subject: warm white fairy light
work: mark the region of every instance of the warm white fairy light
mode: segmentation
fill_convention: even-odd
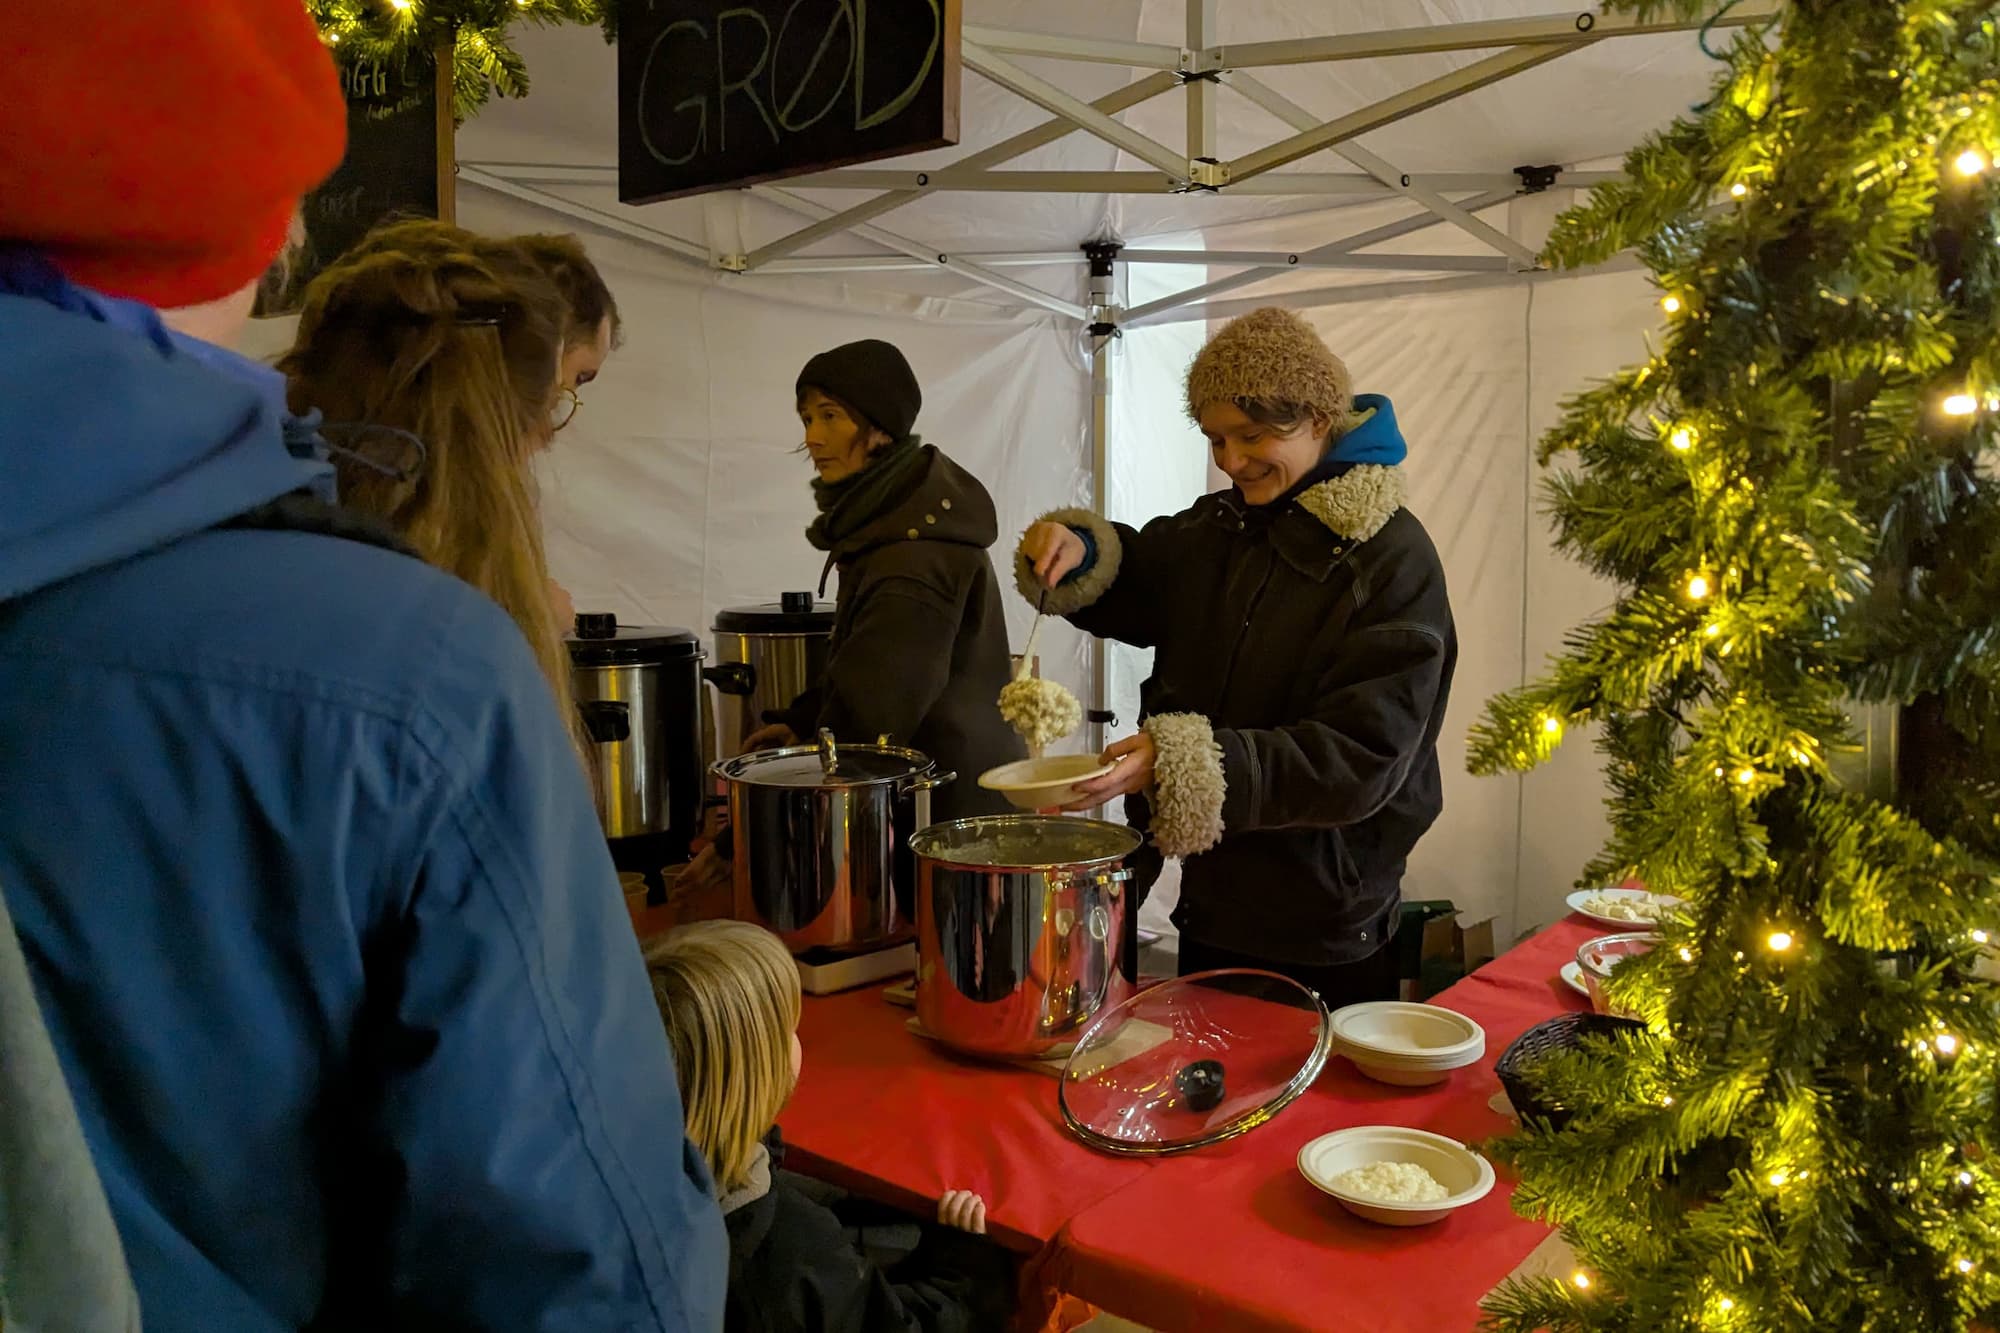
[[[1719,1310],[1725,1313],[1730,1312],[1735,1306],[1733,1299],[1725,1295],[1719,1298],[1717,1304]]]
[[[1979,175],[1986,171],[1991,164],[1986,154],[1977,148],[1968,148],[1959,154],[1954,161],[1955,168],[1961,176],[1971,177]]]
[[[1960,417],[1973,415],[1978,409],[1979,405],[1977,398],[1969,393],[1958,393],[1947,396],[1941,403],[1941,409],[1947,416]]]
[[[1543,717],[1542,728],[1544,733],[1553,736],[1558,735],[1562,732],[1563,725],[1560,719],[1552,715]]]
[[[1756,781],[1758,774],[1754,768],[1746,767],[1738,770],[1735,776],[1738,783],[1745,786],[1751,785]]]
[[[1674,430],[1669,437],[1670,448],[1680,452],[1687,452],[1692,448],[1694,441],[1693,431],[1685,426]]]
[[[1988,931],[1975,929],[1971,933],[1971,937],[1974,942],[1981,945],[1987,944],[1989,939]]]
[[[1780,1188],[1787,1183],[1789,1176],[1783,1169],[1772,1171],[1768,1177],[1768,1183],[1775,1188]]]
[[[1968,1275],[1973,1272],[1976,1265],[1971,1260],[1964,1258],[1960,1258],[1956,1264],[1957,1270],[1964,1275]]]
[[[1685,946],[1681,946],[1678,951],[1679,955],[1683,962],[1691,963],[1694,958],[1692,951]]]
[[[1586,1290],[1590,1289],[1592,1282],[1590,1275],[1582,1270],[1577,1270],[1571,1274],[1571,1282],[1580,1290]]]
[[[1670,315],[1679,313],[1683,308],[1683,303],[1679,297],[1669,294],[1662,298],[1660,304],[1664,312]]]
[[[1957,1183],[1962,1186],[1968,1186],[1972,1185],[1974,1179],[1970,1172],[1962,1171],[1957,1175]]]
[[[1949,1057],[1955,1055],[1961,1046],[1959,1040],[1953,1033],[1945,1032],[1937,1035],[1932,1043],[1938,1054]]]
[[[1772,931],[1765,941],[1766,947],[1773,952],[1782,953],[1791,949],[1794,942],[1793,936],[1789,932],[1782,930]]]
[[[1705,575],[1697,573],[1692,575],[1687,579],[1685,587],[1686,595],[1692,600],[1700,601],[1707,598],[1712,590],[1711,583]]]

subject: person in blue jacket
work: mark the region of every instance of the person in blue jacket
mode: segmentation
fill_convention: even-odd
[[[719,1330],[727,1247],[706,1167],[685,1140],[675,1072],[579,765],[536,658],[502,609],[325,502],[331,470],[309,422],[287,421],[281,379],[222,350],[306,191],[341,158],[345,109],[330,62],[298,0],[213,0],[189,7],[76,0],[60,16],[0,5],[0,53],[11,78],[0,129],[0,888],[119,1234],[149,1333],[273,1333],[304,1329]]]

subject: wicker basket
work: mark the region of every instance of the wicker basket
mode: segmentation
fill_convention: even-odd
[[[1561,1106],[1539,1100],[1522,1075],[1541,1057],[1578,1048],[1582,1038],[1588,1035],[1643,1030],[1644,1024],[1634,1020],[1592,1013],[1569,1013],[1529,1028],[1506,1049],[1494,1068],[1514,1111],[1524,1121],[1533,1116],[1559,1129],[1568,1121],[1571,1111]]]

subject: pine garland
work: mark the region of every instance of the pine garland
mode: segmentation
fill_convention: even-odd
[[[1619,968],[1611,992],[1648,1030],[1543,1063],[1539,1079],[1575,1116],[1560,1132],[1532,1123],[1492,1148],[1521,1173],[1516,1208],[1562,1226],[1581,1263],[1572,1281],[1508,1282],[1487,1303],[1493,1330],[1943,1331],[1996,1326],[2000,1283],[2000,1003],[1975,969],[2000,929],[2000,252],[2000,4],[1989,0],[1792,0],[1775,28],[1738,35],[1712,98],[1629,155],[1624,176],[1561,217],[1547,251],[1551,263],[1579,267],[1634,248],[1656,276],[1667,326],[1649,359],[1576,396],[1541,448],[1558,545],[1620,589],[1609,614],[1574,631],[1541,680],[1493,700],[1471,739],[1474,772],[1524,771],[1548,758],[1574,727],[1593,723],[1607,763],[1613,836],[1583,882],[1641,881],[1691,903],[1651,952]],[[1840,785],[1835,760],[1852,745],[1855,701],[1907,704],[1937,749],[1926,779],[1886,802]],[[1608,0],[1606,10],[1698,18],[1715,0]]]
[[[526,64],[509,41],[509,30],[518,20],[538,25],[595,24],[603,28],[607,42],[616,39],[616,0],[306,0],[306,6],[324,38],[343,60],[371,60],[398,71],[432,68],[438,49],[453,50],[454,112],[460,122],[470,118],[496,93],[504,97],[524,97],[530,89]]]

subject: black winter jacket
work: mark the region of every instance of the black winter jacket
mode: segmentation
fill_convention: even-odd
[[[836,617],[824,679],[770,720],[785,722],[804,741],[828,727],[839,741],[871,743],[883,736],[924,753],[958,778],[932,793],[932,818],[940,822],[1005,811],[1007,800],[976,785],[982,772],[1026,756],[1025,745],[999,715],[997,697],[1010,677],[1010,653],[1001,592],[988,551],[999,535],[996,511],[984,485],[933,446],[922,446],[928,459],[912,489],[830,552],[829,565],[840,572]]]
[[[1142,714],[1159,754],[1154,786],[1126,807],[1136,827],[1150,828],[1153,853],[1185,858],[1176,925],[1191,940],[1283,964],[1322,965],[1359,961],[1383,947],[1395,930],[1406,858],[1443,809],[1437,743],[1456,657],[1456,638],[1439,556],[1420,522],[1401,506],[1401,469],[1363,465],[1269,506],[1248,507],[1235,490],[1210,495],[1137,531],[1076,509],[1046,516],[1089,534],[1098,551],[1095,565],[1051,594],[1048,606],[1090,633],[1157,650],[1153,675],[1142,688]],[[1039,593],[1023,559],[1016,565],[1024,596]]]
[[[888,1210],[773,1170],[767,1192],[746,1202],[725,1201],[730,1257],[725,1333],[1003,1333],[1013,1307],[1013,1262],[996,1244],[926,1223],[916,1248],[886,1270],[857,1248],[857,1239],[888,1219]],[[833,1194],[831,1206],[814,1194]]]

